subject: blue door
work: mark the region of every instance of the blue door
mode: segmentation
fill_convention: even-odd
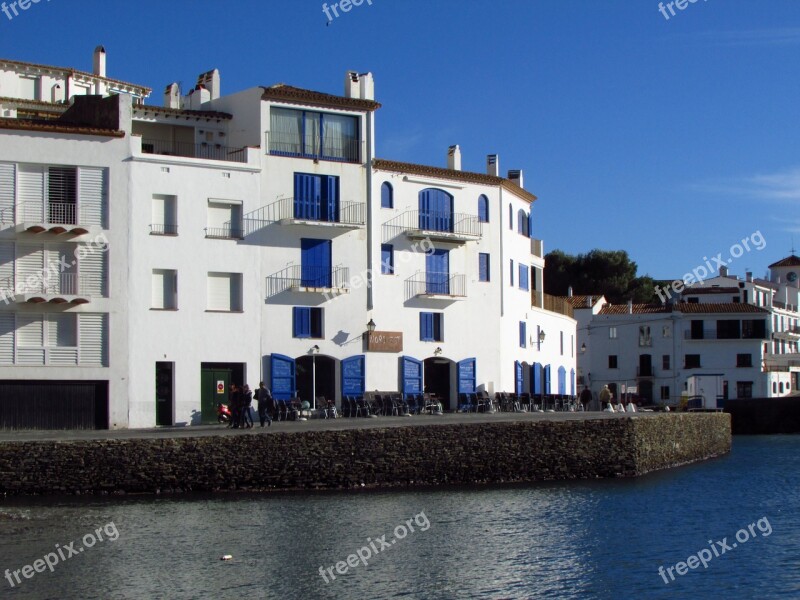
[[[365,389],[365,359],[364,355],[359,355],[342,360],[341,364],[342,396],[348,396],[363,397]]]
[[[543,394],[551,394],[551,365],[545,365],[544,370]]]
[[[294,218],[308,220],[320,220],[322,193],[321,177],[315,175],[295,173],[294,191],[295,195],[294,200]]]
[[[541,365],[538,363],[533,363],[530,368],[531,372],[532,389],[532,393],[542,395],[542,380]]]
[[[324,196],[321,209],[321,220],[327,222],[339,222],[339,189],[339,182],[338,177],[333,177],[329,176],[324,178],[323,185]]]
[[[558,369],[558,395],[566,395],[566,370],[562,365]]]
[[[442,190],[434,189],[426,189],[419,192],[419,229],[433,231],[451,232],[453,229],[453,197]]]
[[[523,366],[519,361],[515,361],[514,365],[515,369],[515,393],[519,394],[523,393]]]
[[[301,285],[307,287],[313,287],[324,288],[331,287],[331,241],[315,239],[303,238],[301,241]]]
[[[404,355],[401,359],[402,392],[405,397],[409,394],[422,394],[423,387],[423,362]]]
[[[270,383],[270,387],[273,397],[278,400],[286,400],[294,397],[296,389],[295,376],[295,360],[287,356],[276,354],[271,354]]]
[[[476,389],[476,358],[468,358],[457,363],[458,381],[458,393],[475,393]]]
[[[449,251],[438,249],[426,255],[426,293],[431,294],[449,294]]]

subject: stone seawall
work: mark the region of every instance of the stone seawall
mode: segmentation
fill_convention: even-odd
[[[65,441],[0,442],[0,493],[12,495],[39,494],[171,493],[175,492],[369,488],[520,482],[633,476],[726,454],[731,447],[730,416],[726,414],[678,414],[671,413],[609,419],[533,420],[363,428],[243,435],[223,435],[153,439],[112,439]]]

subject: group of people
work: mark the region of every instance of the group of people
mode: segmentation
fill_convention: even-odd
[[[249,385],[240,386],[236,384],[231,384],[230,395],[230,408],[232,417],[228,427],[235,428],[252,428],[254,424],[252,413],[252,402],[255,397],[261,427],[263,428],[266,422],[271,427],[273,414],[275,407],[274,400],[269,389],[261,381],[254,394],[250,389]]]

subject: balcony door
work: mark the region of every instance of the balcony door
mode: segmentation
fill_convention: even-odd
[[[331,240],[323,240],[319,239],[303,238],[301,241],[301,285],[307,287],[327,288],[331,287]]]
[[[294,192],[294,218],[308,220],[328,222],[339,222],[339,181],[338,177],[298,173],[295,173]]]
[[[426,292],[429,294],[449,294],[449,250],[436,249],[431,253],[426,255]]]
[[[453,197],[448,193],[438,189],[424,189],[419,194],[419,229],[431,231],[453,232]]]

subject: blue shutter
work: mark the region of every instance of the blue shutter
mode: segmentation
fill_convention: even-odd
[[[478,201],[478,217],[480,222],[489,222],[488,203],[488,198],[484,195],[480,195]]]
[[[514,284],[514,263],[513,259],[510,259],[510,284],[513,288]]]
[[[401,360],[402,392],[404,397],[410,394],[421,394],[423,387],[423,367],[422,362],[411,357],[403,356]]]
[[[549,364],[544,367],[544,371],[543,392],[545,394],[551,394],[551,367]]]
[[[458,393],[475,393],[476,389],[476,358],[468,358],[457,363],[458,381]]]
[[[566,369],[561,365],[558,369],[558,394],[562,395],[566,395]]]
[[[431,294],[449,294],[449,251],[438,249],[426,255],[426,293]]]
[[[523,393],[523,369],[522,365],[519,361],[515,361],[515,393],[519,394]]]
[[[331,241],[315,239],[303,238],[301,241],[301,285],[308,287],[320,287],[325,288],[331,286]]]
[[[434,333],[433,320],[434,314],[427,312],[420,312],[420,341],[433,341],[434,337]]]
[[[339,178],[334,176],[328,176],[324,178],[325,180],[325,201],[322,208],[321,220],[327,222],[339,222],[340,218],[339,209]]]
[[[525,348],[527,344],[526,323],[522,320],[519,324],[519,343],[520,347]]]
[[[295,179],[294,218],[309,220],[320,220],[321,196],[321,178],[315,175],[295,173]]]
[[[532,212],[528,214],[528,237],[529,237],[533,238],[534,234],[533,229],[533,216]]]
[[[381,187],[381,208],[393,208],[393,188],[388,182],[384,182]]]
[[[270,363],[271,363],[270,374],[270,387],[273,397],[278,400],[286,400],[294,397],[296,388],[295,379],[295,360],[287,356],[272,353]]]
[[[453,197],[442,190],[434,189],[426,189],[419,192],[419,229],[435,231],[452,231],[453,221]]]
[[[363,397],[365,390],[365,355],[359,355],[342,360],[341,365],[342,391],[342,395],[349,396]]]
[[[393,245],[389,244],[381,244],[381,274],[394,274],[393,253]]]
[[[296,338],[307,338],[311,336],[310,313],[311,308],[305,307],[293,307],[293,336]]]
[[[533,394],[542,394],[542,389],[541,366],[539,363],[533,363],[530,368],[531,372],[531,379],[533,383]]]
[[[485,253],[479,253],[479,281],[486,282],[490,281],[489,272],[489,254]]]

